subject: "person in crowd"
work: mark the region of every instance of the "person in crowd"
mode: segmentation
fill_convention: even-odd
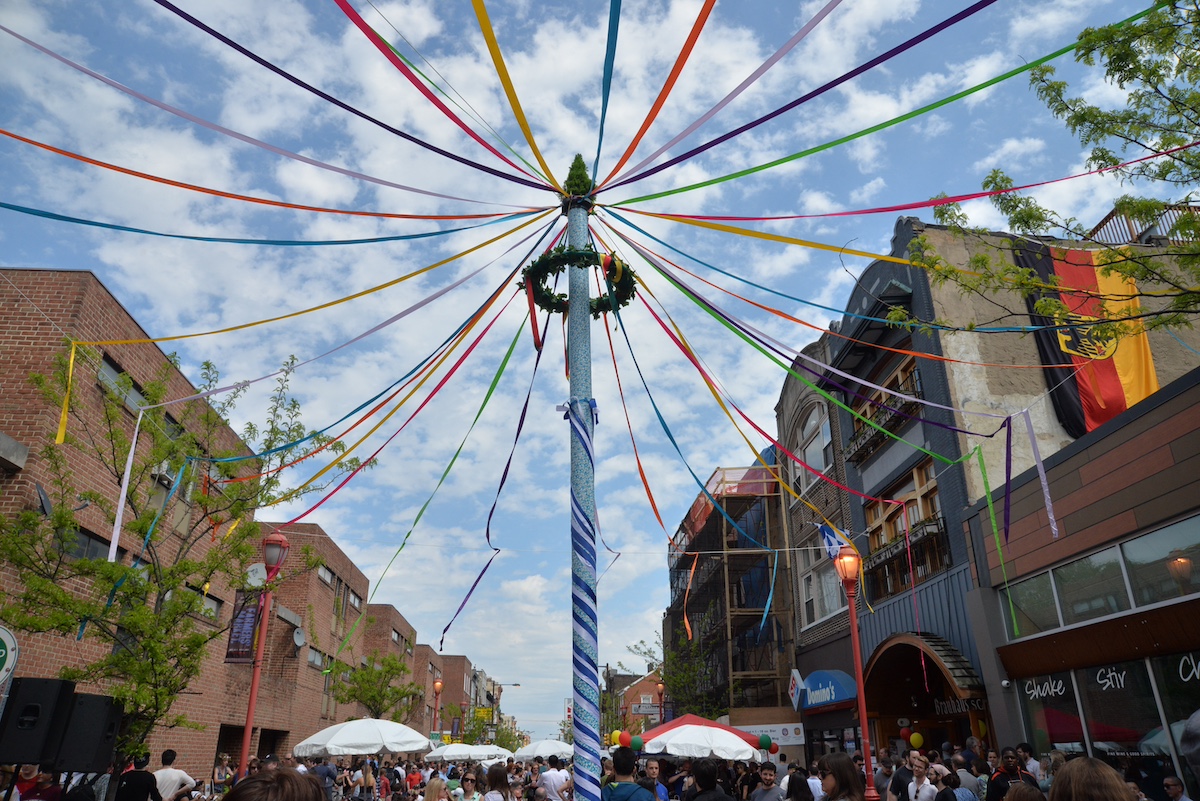
[[[915,758],[921,755],[919,750],[912,749],[907,752],[904,764],[896,767],[893,773],[892,781],[888,788],[887,801],[910,801],[908,788],[913,778],[912,763]]]
[[[981,743],[978,737],[972,736],[967,736],[965,743],[965,747],[961,754],[966,765],[972,764],[975,760],[980,758],[979,752],[981,747]]]
[[[928,757],[915,751],[910,760],[910,767],[913,777],[908,786],[908,800],[913,801],[933,801],[937,793],[937,789],[929,779],[928,773],[930,765]]]
[[[953,772],[943,764],[931,764],[928,775],[929,780],[936,790],[935,801],[957,801],[953,787],[949,785],[950,776]]]
[[[1010,786],[1003,798],[1003,801],[1045,801],[1045,797],[1037,787],[1021,782],[1019,782]]]
[[[477,767],[473,766],[466,770],[461,774],[460,785],[456,790],[452,791],[451,796],[454,801],[480,801],[481,797],[477,779]],[[510,781],[510,791],[515,792]]]
[[[487,792],[483,796],[483,801],[515,801],[512,789],[508,779],[508,773],[506,765],[500,762],[496,762],[489,767],[486,774],[487,786]]]
[[[1128,801],[1129,792],[1121,775],[1113,768],[1101,760],[1089,757],[1079,757],[1065,763],[1058,772],[1051,786],[1049,797],[1050,801]]]
[[[650,790],[638,784],[635,779],[637,764],[636,753],[629,747],[619,747],[613,753],[613,781],[601,789],[601,801],[655,801],[655,794]]]
[[[765,762],[760,768],[759,773],[761,784],[750,796],[750,801],[783,801],[785,796],[782,789],[775,783],[776,773],[776,766],[770,762]]]
[[[1181,779],[1175,776],[1168,776],[1163,779],[1163,786],[1168,798],[1172,801],[1191,801],[1185,793],[1185,789]]]
[[[1040,761],[1032,745],[1026,742],[1021,742],[1016,747],[1017,753],[1023,764],[1024,769],[1040,781],[1042,777]]]
[[[23,797],[27,793],[34,788],[38,781],[39,771],[39,766],[35,763],[28,763],[20,765],[16,780],[16,790],[17,794]]]
[[[669,764],[664,765],[662,768],[664,774],[670,774],[666,782],[670,796],[678,798],[682,798],[684,792],[690,785],[692,781],[691,776],[691,759],[685,759],[678,768],[672,773]]]
[[[211,784],[213,793],[218,795],[226,793],[232,786],[234,782],[234,772],[230,765],[230,755],[223,753],[216,758],[211,778]]]
[[[823,755],[818,761],[817,770],[826,801],[864,801],[864,790],[851,758],[843,752],[834,752]]]
[[[979,781],[980,795],[981,800],[986,798],[987,788],[987,781],[991,774],[987,762],[983,759],[977,759],[968,766],[972,775]]]
[[[697,759],[693,764],[694,788],[696,792],[693,801],[730,801],[724,790],[718,783],[718,776],[723,768],[723,764],[713,758]]]
[[[159,793],[164,801],[176,801],[190,795],[191,791],[198,783],[182,770],[173,767],[178,754],[172,749],[165,749],[161,756],[162,767],[154,773]]]
[[[1014,784],[1025,783],[1037,788],[1037,779],[1025,769],[1016,749],[1009,747],[1004,747],[1001,752],[1001,767],[994,772],[988,779],[985,801],[1001,801],[1005,798],[1009,788]]]
[[[569,792],[571,788],[571,779],[569,773],[561,768],[559,758],[555,755],[551,755],[548,760],[549,767],[540,775],[538,786],[546,788],[548,801],[566,801],[564,794]]]
[[[645,772],[648,779],[652,780],[656,797],[660,801],[668,801],[668,794],[667,787],[660,779],[660,763],[657,758],[652,757],[646,760],[645,767]]]
[[[235,786],[226,796],[227,801],[323,801],[325,795],[320,783],[313,774],[303,774],[292,768],[282,767],[275,770],[263,770],[239,782]]]
[[[978,798],[972,790],[961,786],[961,780],[957,772],[950,770],[943,779],[943,786],[951,789],[953,793],[953,801],[978,801]],[[955,754],[956,757],[961,755]]]
[[[390,770],[384,769],[379,772],[377,779],[377,788],[380,801],[390,801],[392,792],[391,785]]]
[[[426,783],[423,797],[424,801],[450,801],[449,791],[444,781],[440,778],[432,778]]]
[[[760,781],[756,764],[752,763],[745,766],[745,769],[739,780],[737,788],[739,801],[749,801],[750,795],[758,785]]]
[[[988,769],[985,773],[989,776],[1000,768],[1000,757],[999,752],[994,749],[989,749],[986,756],[985,761],[988,765]]]
[[[823,801],[825,794],[821,780],[814,765],[814,769],[811,772],[807,771],[803,771],[806,783],[809,785],[810,791],[813,795],[816,801]]]
[[[149,762],[149,756],[138,756],[133,759],[133,769],[122,774],[118,780],[115,801],[163,801],[154,775],[146,770]]]
[[[851,759],[863,780],[864,789],[866,785],[865,764],[865,759],[861,752],[855,752]]]
[[[1132,781],[1126,781],[1126,786],[1130,792],[1131,801],[1147,801],[1147,798],[1137,783]]]
[[[881,799],[886,799],[889,785],[891,781],[895,768],[895,763],[890,756],[885,756],[881,754],[873,779],[876,790]]]
[[[423,782],[421,773],[416,763],[410,763],[405,778],[409,791],[415,791]]]
[[[1052,783],[1054,775],[1062,768],[1066,761],[1066,756],[1064,752],[1055,748],[1049,752],[1042,760],[1042,775],[1039,781],[1039,788],[1044,792],[1048,792]]]
[[[21,797],[25,801],[61,801],[63,794],[58,775],[52,763],[42,763],[38,769],[37,780],[33,787],[26,791]]]
[[[957,789],[964,789],[975,797],[976,801],[982,801],[983,791],[979,780],[968,768],[968,763],[962,753],[953,755],[950,764],[951,771],[955,773],[958,780]]]
[[[337,777],[337,771],[330,763],[329,757],[327,756],[313,769],[312,773],[318,780],[321,784],[327,801],[333,801],[333,795],[334,787]]]
[[[821,801],[814,797],[812,790],[808,782],[807,771],[800,767],[799,763],[792,763],[796,765],[796,770],[792,780],[789,781],[786,796],[787,801]]]

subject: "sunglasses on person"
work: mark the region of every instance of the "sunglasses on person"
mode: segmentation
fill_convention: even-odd
[[[463,777],[462,782],[463,783],[469,783],[467,782],[473,783],[476,781],[474,777]]]
[[[831,771],[823,770],[818,770],[819,779],[823,779],[831,775]]]

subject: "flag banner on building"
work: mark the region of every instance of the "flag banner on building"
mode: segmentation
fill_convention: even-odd
[[[253,663],[255,652],[259,613],[259,595],[236,591],[235,596],[234,609],[230,629],[230,633],[225,660],[226,663],[244,664]]]
[[[1078,325],[1070,328],[1042,328],[1034,334],[1041,362],[1048,366],[1044,372],[1056,415],[1069,435],[1078,439],[1159,389],[1148,339],[1144,331],[1118,339],[1096,336],[1088,323],[1106,319],[1102,297],[1109,297],[1111,308],[1121,307],[1121,317],[1135,315],[1140,308],[1137,298],[1122,299],[1137,290],[1132,280],[1115,273],[1105,275],[1095,260],[1100,251],[1057,249],[1038,243],[1024,243],[1013,252],[1016,266],[1034,271],[1041,281],[1048,282],[1056,276],[1060,285],[1096,294],[1041,292],[1026,298],[1032,324],[1051,327],[1055,321],[1035,311],[1036,303],[1043,298],[1060,299],[1067,307],[1069,322]]]

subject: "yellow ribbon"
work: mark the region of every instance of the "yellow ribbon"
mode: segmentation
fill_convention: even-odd
[[[557,181],[538,148],[508,72],[483,0],[472,0],[473,6],[497,73],[518,123],[534,155],[545,175],[556,191],[563,195],[563,190]]]

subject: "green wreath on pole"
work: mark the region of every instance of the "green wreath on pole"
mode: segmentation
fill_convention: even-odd
[[[614,301],[617,308],[625,308],[637,292],[634,272],[629,266],[613,254],[602,255],[592,250],[569,250],[564,246],[560,246],[530,263],[522,272],[523,279],[518,286],[531,292],[533,300],[540,309],[552,313],[566,313],[568,309],[568,296],[563,293],[554,293],[549,286],[550,276],[559,274],[568,266],[573,264],[603,266],[606,278],[612,292],[590,300],[590,313],[595,320],[603,314],[614,311]]]

